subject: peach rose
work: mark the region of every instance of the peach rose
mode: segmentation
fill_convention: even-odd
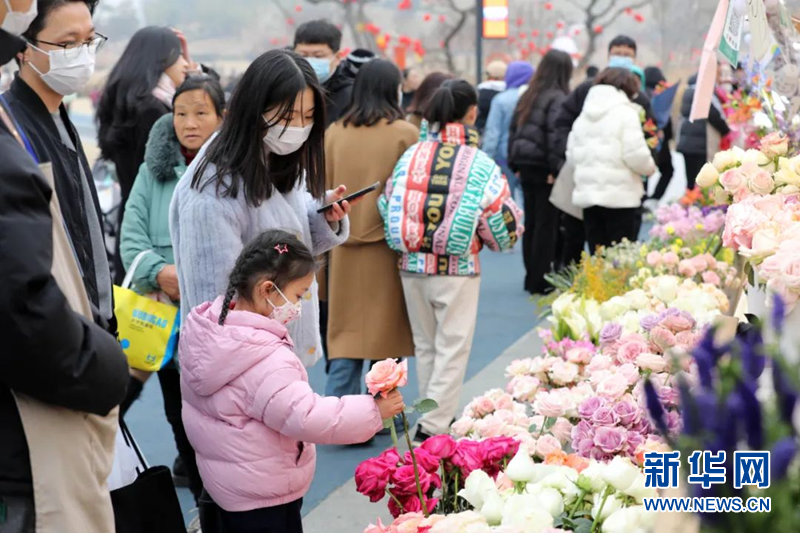
[[[667,367],[667,362],[663,356],[650,353],[644,353],[639,355],[636,361],[637,366],[643,369],[655,372],[663,372]]]
[[[369,393],[373,396],[380,393],[385,399],[390,392],[398,388],[406,385],[408,380],[408,366],[407,359],[398,364],[394,359],[386,359],[375,364],[366,376],[366,382]]]
[[[746,187],[746,181],[738,168],[733,168],[723,173],[720,178],[720,183],[727,192],[734,194]]]
[[[781,133],[777,132],[773,132],[766,136],[761,140],[760,147],[761,152],[771,159],[786,155],[788,151],[788,138]]]

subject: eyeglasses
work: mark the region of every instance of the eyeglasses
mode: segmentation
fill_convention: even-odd
[[[109,38],[97,32],[94,37],[87,41],[81,42],[54,43],[41,40],[37,40],[38,43],[57,47],[62,49],[61,51],[57,50],[53,51],[44,51],[42,52],[63,53],[67,59],[74,59],[80,56],[81,52],[85,48],[95,54],[106,42]]]

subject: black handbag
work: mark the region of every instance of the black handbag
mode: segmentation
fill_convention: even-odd
[[[187,533],[180,505],[169,468],[165,466],[148,467],[137,445],[124,421],[120,418],[120,429],[127,445],[135,451],[141,465],[141,470],[137,468],[138,476],[132,484],[110,492],[114,512],[116,533]]]

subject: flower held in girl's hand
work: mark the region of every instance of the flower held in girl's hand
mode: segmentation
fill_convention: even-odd
[[[366,376],[366,382],[369,393],[374,396],[380,393],[382,397],[386,398],[391,391],[406,385],[408,380],[408,374],[407,361],[403,361],[399,364],[393,359],[386,359],[375,364]]]

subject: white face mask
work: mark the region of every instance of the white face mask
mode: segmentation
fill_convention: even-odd
[[[95,69],[96,53],[96,47],[82,45],[74,57],[67,57],[64,50],[46,51],[40,49],[31,44],[32,49],[49,56],[50,64],[50,70],[43,75],[32,62],[28,62],[32,69],[38,73],[43,81],[53,90],[59,94],[66,96],[76,93],[83,89],[93,74]]]
[[[7,12],[0,28],[10,33],[18,36],[23,34],[38,15],[38,2],[33,0],[28,11],[23,13],[13,11],[9,0],[4,0],[7,7]]]
[[[298,151],[309,138],[314,123],[304,127],[288,127],[284,128],[281,124],[270,127],[263,139],[270,152],[280,155],[286,155]]]
[[[267,300],[268,303],[272,306],[273,310],[269,317],[285,326],[301,317],[302,311],[302,304],[300,300],[294,304],[290,303],[288,299],[276,285],[275,289],[285,302],[282,306],[275,306],[271,301]]]

